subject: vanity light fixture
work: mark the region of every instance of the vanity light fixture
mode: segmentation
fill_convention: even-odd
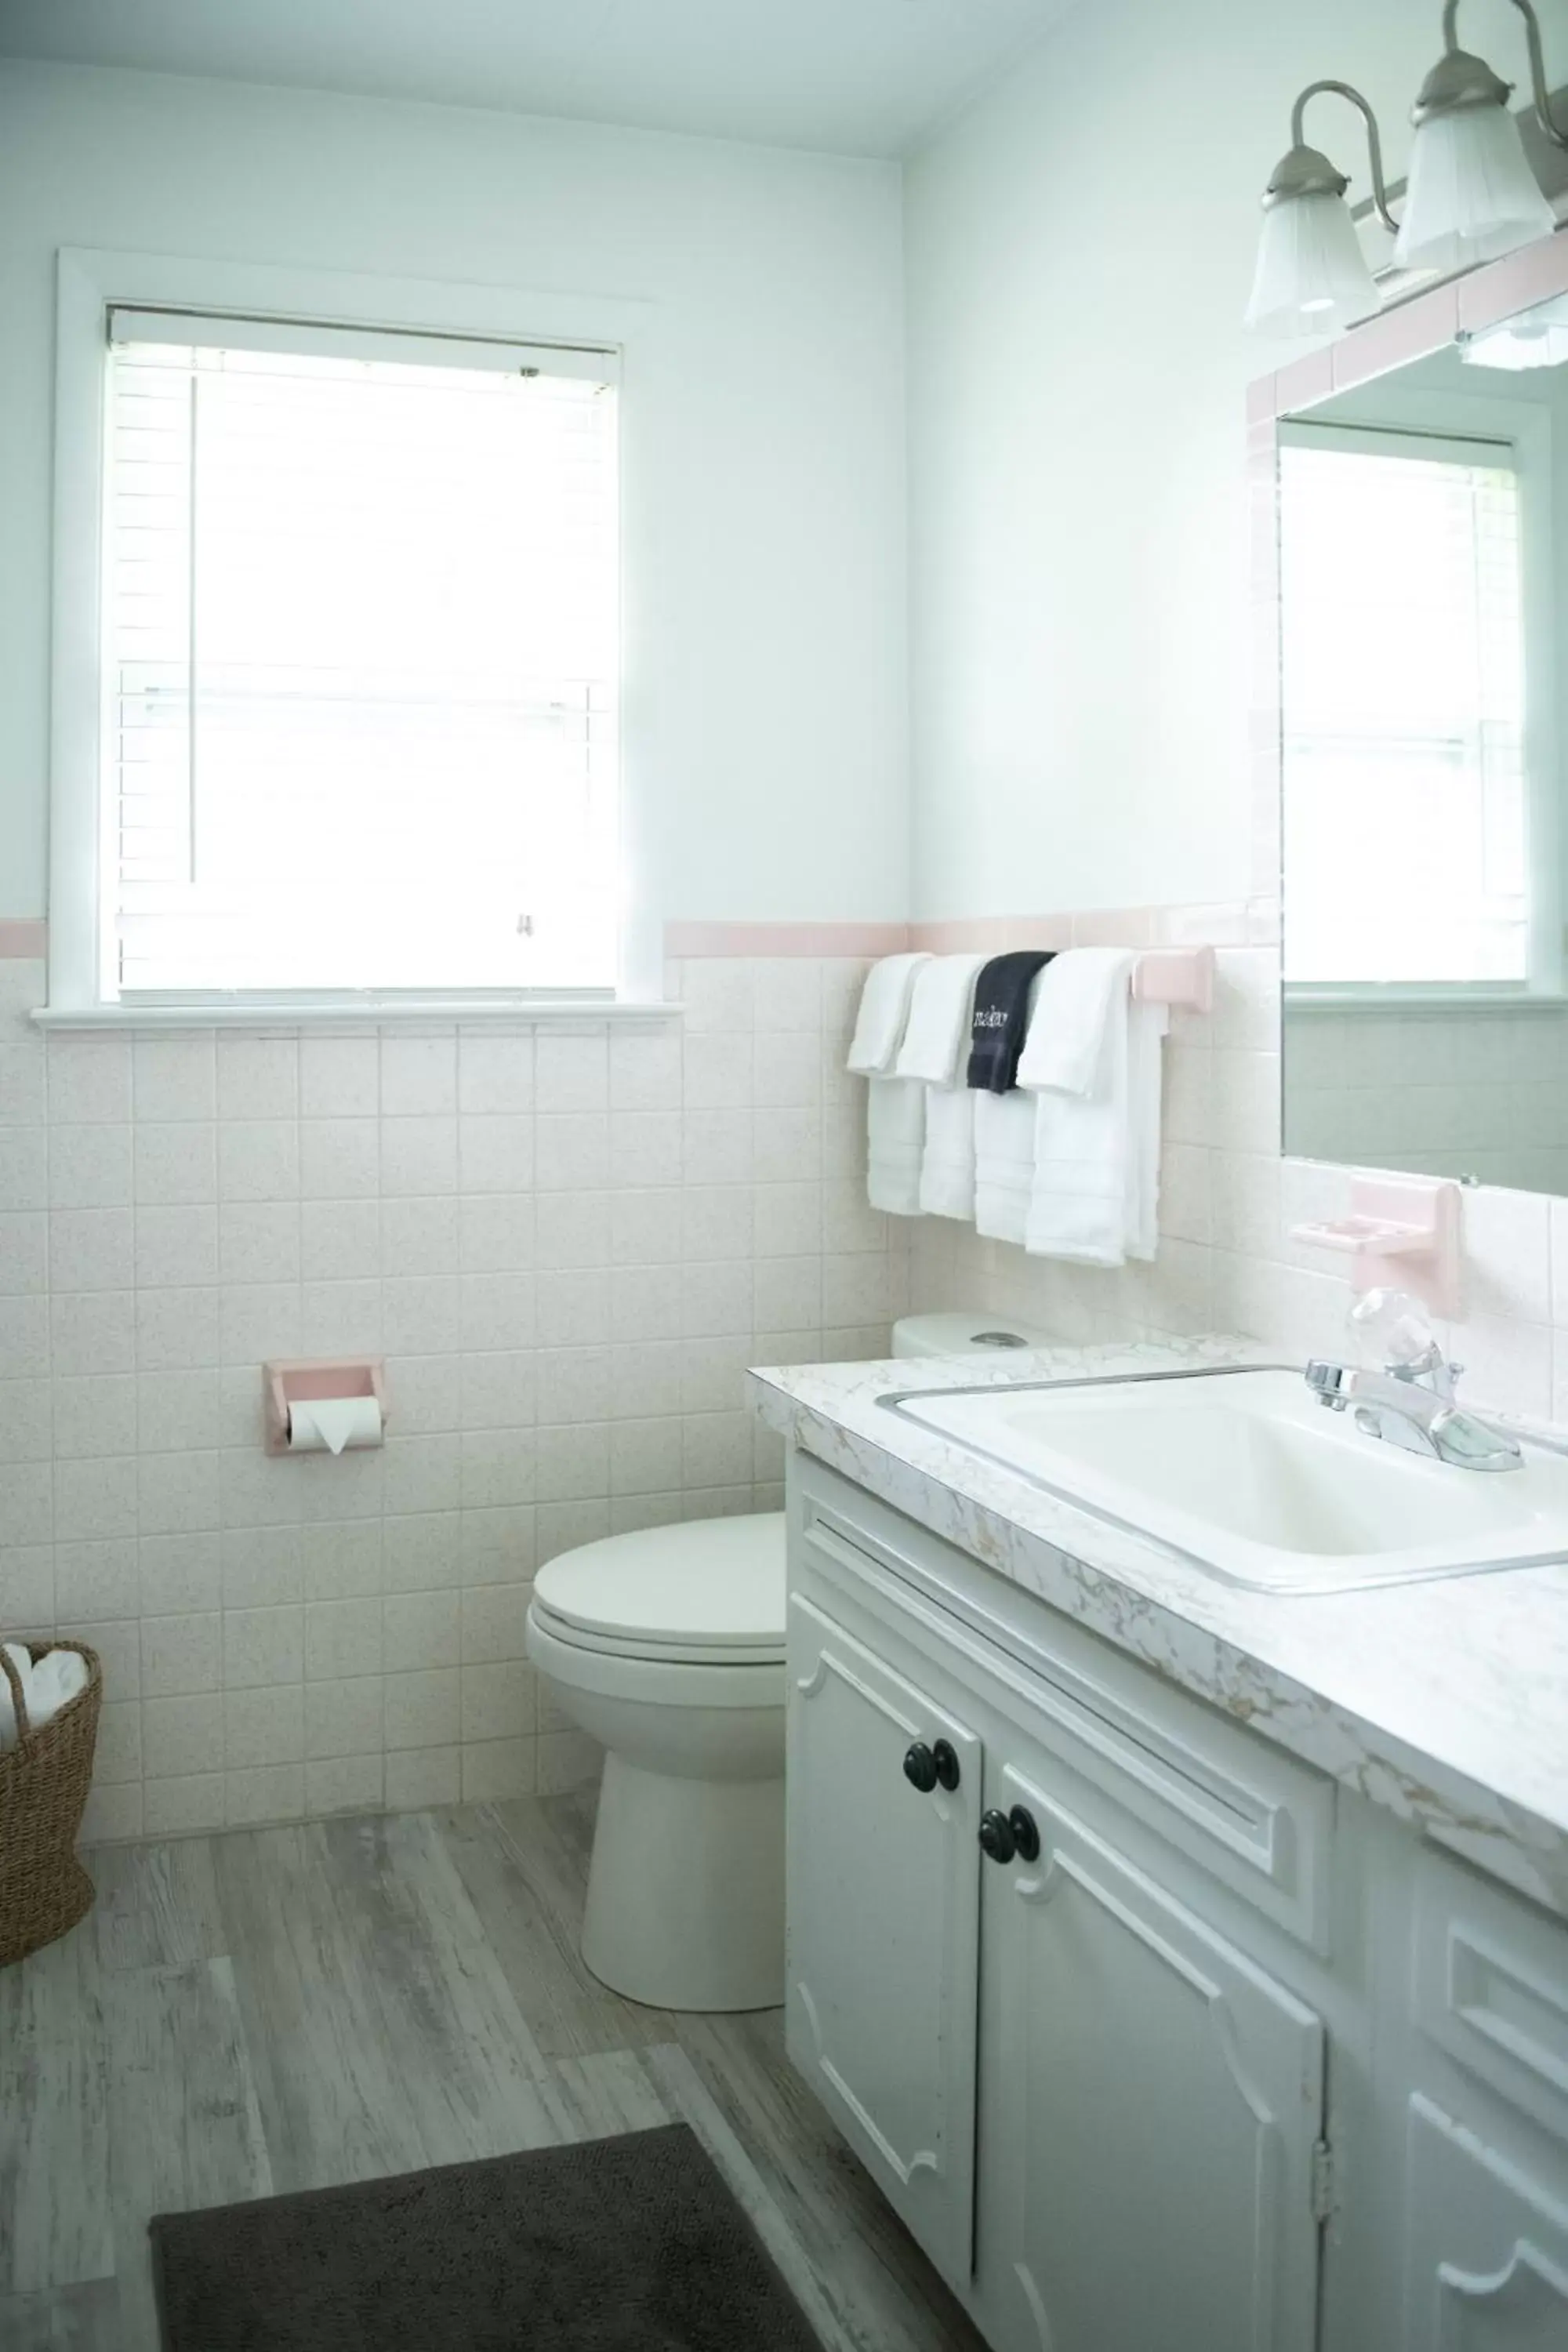
[[[1445,0],[1442,20],[1445,54],[1421,85],[1412,114],[1415,130],[1403,221],[1395,223],[1387,202],[1376,121],[1367,100],[1352,85],[1337,80],[1314,81],[1297,99],[1292,114],[1292,148],[1276,168],[1264,196],[1265,219],[1246,323],[1276,338],[1322,335],[1375,310],[1380,298],[1344,201],[1347,180],[1323,154],[1303,143],[1305,103],[1320,91],[1341,94],[1358,107],[1367,125],[1374,209],[1394,237],[1394,264],[1404,272],[1447,274],[1490,259],[1554,230],[1556,215],[1531,170],[1517,122],[1508,109],[1511,88],[1483,60],[1458,47],[1458,0]],[[1533,106],[1544,134],[1568,150],[1568,131],[1552,116],[1539,20],[1531,0],[1511,0],[1525,19]]]
[[[1511,89],[1480,58],[1458,48],[1457,32],[1458,0],[1446,0],[1443,16],[1445,54],[1422,84],[1411,116],[1416,130],[1411,151],[1407,200],[1393,257],[1397,268],[1446,273],[1488,260],[1552,231],[1556,216],[1530,168],[1517,123],[1507,107]],[[1513,0],[1526,20],[1533,101],[1543,131],[1556,145],[1568,148],[1568,135],[1551,116],[1539,22],[1530,0]]]
[[[1263,197],[1264,220],[1246,324],[1254,331],[1279,339],[1331,332],[1376,310],[1380,299],[1344,198],[1350,181],[1322,152],[1304,142],[1304,114],[1308,102],[1321,92],[1343,96],[1359,110],[1366,124],[1373,201],[1379,215],[1391,231],[1396,227],[1388,206],[1377,124],[1370,104],[1351,84],[1327,79],[1309,85],[1297,98],[1291,114],[1291,147],[1274,170]]]

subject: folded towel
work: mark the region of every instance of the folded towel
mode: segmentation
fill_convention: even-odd
[[[865,982],[847,1065],[850,1072],[869,1075],[890,1072],[904,1034],[915,974],[931,958],[922,952],[888,956],[873,966]]]
[[[35,1666],[24,1644],[7,1643],[3,1645],[21,1681],[23,1700],[30,1729],[37,1729],[48,1721],[87,1685],[87,1663],[74,1651],[51,1651]],[[0,1673],[0,1751],[17,1744],[18,1729],[9,1679]]]
[[[895,1065],[897,1076],[921,1079],[933,1086],[952,1087],[960,1079],[962,1060],[969,1045],[974,979],[986,960],[980,954],[931,956],[915,974],[907,1024]]]
[[[1121,1266],[1129,1256],[1152,1260],[1156,1251],[1162,1039],[1169,1020],[1165,1007],[1130,1002],[1131,958],[1104,997],[1089,991],[1102,1017],[1090,1086],[1082,1093],[1047,1085],[1035,1090],[1033,1179],[1024,1236],[1026,1248],[1036,1254],[1107,1267]],[[1029,1043],[1052,1022],[1054,989],[1043,982]],[[1064,1050],[1055,1066],[1081,1074],[1085,1059],[1080,1034],[1076,1060]],[[1050,1056],[1030,1051],[1029,1066],[1037,1068]]]
[[[868,1085],[868,1198],[873,1209],[903,1215],[919,1215],[925,1114],[925,1087],[919,1081],[873,1076]]]
[[[1016,1082],[1021,1087],[1055,1087],[1069,1094],[1087,1095],[1093,1090],[1100,1071],[1109,1014],[1119,997],[1125,1001],[1138,959],[1135,952],[1122,949],[1086,948],[1063,951],[1054,958],[1037,992],[1036,1011],[1017,1068]]]
[[[1015,1090],[1003,1096],[982,1090],[973,1095],[975,1161],[974,1222],[977,1233],[984,1236],[1021,1244],[1025,1241],[1033,1187],[1036,1109],[1036,1097]]]
[[[975,980],[971,1045],[966,1076],[968,1087],[999,1095],[1012,1089],[1029,1024],[1032,984],[1052,958],[1043,951],[1012,951],[984,963]]]
[[[966,1088],[930,1086],[925,1088],[925,1138],[920,1174],[919,1202],[921,1213],[972,1222],[976,1214],[975,1105],[982,1098]]]

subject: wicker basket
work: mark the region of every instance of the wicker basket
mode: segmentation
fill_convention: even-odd
[[[43,1643],[26,1645],[35,1664],[53,1649],[70,1649],[85,1659],[89,1672],[87,1685],[40,1727],[29,1726],[16,1667],[0,1645],[0,1670],[8,1685],[19,1736],[16,1747],[0,1750],[0,1967],[18,1960],[63,1935],[81,1919],[94,1900],[93,1884],[75,1854],[76,1840],[89,1788],[102,1689],[101,1665],[96,1652],[81,1643]]]

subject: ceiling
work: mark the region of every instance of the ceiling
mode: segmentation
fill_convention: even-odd
[[[865,155],[893,156],[907,151],[999,72],[1075,0],[0,0],[0,54],[476,106]]]

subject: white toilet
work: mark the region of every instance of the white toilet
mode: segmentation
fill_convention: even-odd
[[[528,1619],[529,1653],[559,1707],[606,1749],[583,1933],[583,1957],[595,1976],[628,1999],[677,2011],[732,2011],[773,2006],[783,2000],[785,1515],[773,1513],[683,1523],[606,1538],[562,1555],[539,1570]],[[1044,1345],[1044,1335],[997,1318],[945,1314],[907,1318],[894,1327],[894,1355],[991,1355],[994,1349]]]

